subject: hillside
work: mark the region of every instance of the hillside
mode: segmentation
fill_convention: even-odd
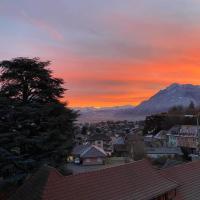
[[[144,119],[146,115],[153,114],[166,111],[170,108],[174,106],[180,105],[184,107],[188,106],[192,101],[196,107],[197,106],[200,105],[200,85],[184,84],[179,84],[175,83],[160,91],[148,99],[149,100],[144,101],[136,107],[132,106],[124,106],[105,108],[95,109],[97,108],[83,108],[79,109],[81,115],[79,120],[84,122],[114,120],[135,120]]]
[[[198,86],[190,84],[179,84],[175,83],[160,91],[146,101],[143,102],[135,108],[134,112],[136,113],[149,114],[160,112],[164,112],[168,110],[170,108],[174,106],[180,105],[184,107],[188,106],[192,101],[196,106],[200,104],[200,86]]]

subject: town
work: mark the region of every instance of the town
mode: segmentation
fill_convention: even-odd
[[[199,140],[199,125],[178,125],[174,126],[168,130],[161,130],[157,133],[153,135],[151,134],[143,135],[145,121],[132,122],[126,121],[108,121],[106,122],[77,124],[74,139],[74,146],[70,154],[67,158],[67,169],[72,175],[64,173],[63,168],[60,172],[53,168],[46,165],[40,169],[29,179],[21,187],[10,200],[27,199],[27,191],[33,194],[33,198],[44,199],[54,199],[66,197],[69,199],[124,199],[122,198],[142,200],[149,199],[161,200],[198,199],[199,190],[197,190],[200,180]],[[54,187],[58,188],[55,191]]]
[[[115,122],[109,121],[107,122],[103,122],[91,124],[78,124],[75,134],[75,146],[73,149],[70,162],[80,165],[93,165],[104,164],[110,160],[115,159],[120,161],[137,160],[148,157],[156,163],[162,162],[162,165],[179,163],[199,159],[198,155],[199,149],[199,125],[176,125],[167,130],[161,130],[154,134],[143,135],[144,126],[144,122],[133,122],[123,121]],[[93,152],[92,157],[91,156],[91,151]],[[96,148],[94,152],[93,148]],[[89,148],[92,150],[87,150]]]
[[[191,100],[187,106],[174,106],[167,111],[155,114],[147,115],[144,120],[133,121],[107,121],[80,123],[78,120],[80,115],[79,111],[68,107],[67,103],[61,102],[59,98],[64,94],[63,79],[54,78],[51,71],[47,68],[49,61],[44,62],[37,58],[27,58],[19,57],[13,59],[0,62],[1,73],[0,78],[2,85],[0,92],[0,188],[0,200],[7,200],[36,200],[43,199],[53,200],[62,198],[71,200],[76,199],[84,200],[93,199],[111,199],[164,200],[168,199],[177,200],[181,199],[194,200],[198,195],[199,191],[196,187],[200,186],[200,139],[199,116],[200,107]],[[166,88],[166,92],[183,87],[176,84]],[[184,85],[183,89],[191,88],[191,85]]]
[[[0,161],[0,200],[200,200],[200,38],[200,0],[140,0],[4,0],[0,0]]]

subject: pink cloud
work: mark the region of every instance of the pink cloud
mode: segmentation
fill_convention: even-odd
[[[41,19],[34,18],[29,15],[24,11],[21,11],[20,13],[23,18],[31,24],[37,28],[42,30],[44,31],[52,37],[50,38],[52,38],[58,41],[63,41],[64,38],[62,34],[47,22]]]

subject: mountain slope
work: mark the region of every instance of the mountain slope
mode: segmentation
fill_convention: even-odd
[[[105,121],[108,120],[133,120],[144,119],[146,115],[158,113],[168,111],[172,107],[177,105],[181,105],[185,107],[189,105],[192,101],[196,106],[200,104],[200,86],[196,85],[188,84],[179,84],[175,83],[160,91],[147,100],[135,107],[131,106],[126,106],[106,108],[94,109],[96,108],[84,108],[79,110],[81,115],[79,119],[80,121],[85,122]]]
[[[165,89],[160,91],[149,99],[149,100],[143,102],[134,109],[135,113],[140,113],[149,114],[154,113],[167,111],[170,108],[176,105],[181,105],[185,107],[189,105],[192,101],[196,106],[200,104],[200,86],[197,86],[189,84],[180,84],[174,83]]]

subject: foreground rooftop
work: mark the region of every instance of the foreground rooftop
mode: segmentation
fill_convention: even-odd
[[[154,168],[148,160],[143,160],[109,168],[108,168],[97,171],[84,173],[75,175],[65,176],[61,175],[56,169],[49,167],[42,167],[39,171],[26,181],[10,199],[11,200],[150,200],[155,198],[172,190],[176,190],[177,194],[176,200],[197,200],[200,196],[200,161],[191,162],[187,164],[183,164],[163,170],[158,170]]]

